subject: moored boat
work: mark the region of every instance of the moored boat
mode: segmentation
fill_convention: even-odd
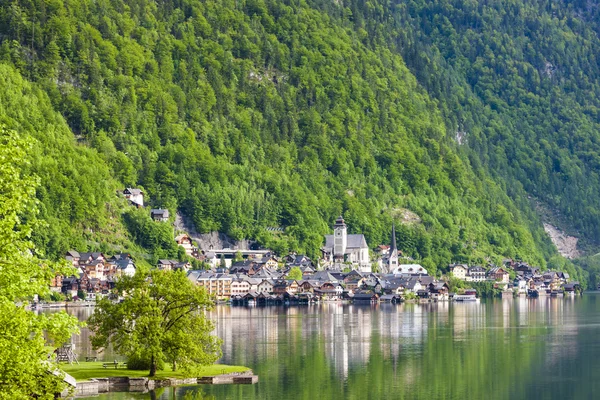
[[[472,289],[469,289],[465,290],[464,294],[455,294],[453,298],[455,300],[453,301],[464,302],[474,302],[479,301],[479,300],[476,295],[476,290]]]

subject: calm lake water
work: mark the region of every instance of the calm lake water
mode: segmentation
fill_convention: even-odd
[[[600,394],[600,293],[586,293],[583,297],[558,299],[508,299],[469,304],[393,305],[356,305],[324,304],[315,306],[251,308],[220,306],[211,314],[217,324],[217,333],[224,341],[222,363],[249,366],[259,375],[260,382],[255,385],[208,385],[173,388],[146,394],[116,393],[94,397],[101,400],[150,399],[170,400],[186,398],[186,394],[195,399],[493,399],[594,399]],[[76,344],[81,361],[90,351],[85,330]],[[77,310],[78,318],[85,319],[90,310]],[[113,360],[115,355],[107,354],[105,359]]]

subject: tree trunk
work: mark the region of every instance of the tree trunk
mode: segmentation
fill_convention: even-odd
[[[175,372],[177,367],[176,360],[173,360],[172,369],[173,372]]]
[[[156,373],[157,368],[156,361],[154,355],[151,356],[150,367],[150,371],[149,375],[150,377],[154,377]]]

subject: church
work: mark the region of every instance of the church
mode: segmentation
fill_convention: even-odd
[[[332,263],[334,268],[340,270],[344,268],[344,263],[351,263],[353,267],[358,269],[363,272],[371,272],[371,265],[368,246],[365,238],[363,234],[348,234],[346,225],[344,220],[341,215],[335,222],[333,235],[325,235],[325,245],[322,250],[325,261]]]

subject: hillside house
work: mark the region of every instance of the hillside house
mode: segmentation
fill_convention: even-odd
[[[133,188],[126,188],[123,192],[124,197],[133,205],[137,206],[138,207],[143,207],[144,203],[144,195],[142,190],[141,189]]]
[[[186,234],[181,234],[175,237],[175,239],[176,243],[180,246],[184,248],[187,255],[191,257],[194,253],[195,247],[193,243],[191,237]]]
[[[151,218],[155,221],[162,222],[166,222],[168,221],[170,216],[169,211],[168,209],[151,209],[150,214]]]

